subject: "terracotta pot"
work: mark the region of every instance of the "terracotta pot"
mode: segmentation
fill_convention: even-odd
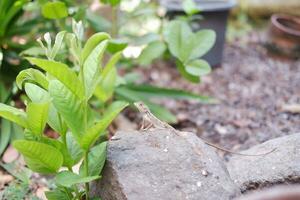
[[[269,33],[269,42],[274,48],[278,50],[278,52],[288,56],[293,57],[300,58],[300,17],[293,16],[287,15],[274,14],[271,18],[271,27]]]

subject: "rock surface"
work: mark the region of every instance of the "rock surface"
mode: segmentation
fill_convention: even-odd
[[[172,132],[165,130],[154,130],[156,131],[140,132],[135,131],[127,132],[118,132],[115,137],[120,139],[109,142],[107,161],[103,172],[103,176],[101,180],[92,185],[92,195],[99,196],[104,200],[138,200],[142,199],[151,200],[182,200],[186,199],[193,200],[219,200],[231,199],[241,194],[238,188],[232,181],[224,164],[212,148],[208,146],[204,143],[192,133],[188,133],[184,136],[179,136]]]
[[[291,135],[277,138],[255,146],[241,153],[254,154],[259,154],[263,152],[267,152],[275,148],[277,149],[273,152],[264,156],[246,157],[248,156],[234,156],[230,158],[228,164],[227,162],[227,167],[231,177],[240,187],[242,191],[251,190],[281,183],[285,184],[296,183],[300,183],[300,133]]]

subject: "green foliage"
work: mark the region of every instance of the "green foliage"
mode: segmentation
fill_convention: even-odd
[[[30,192],[30,188],[28,184],[23,182],[13,181],[6,187],[5,187],[3,191],[0,191],[0,199],[10,199],[14,200],[25,199],[27,196],[28,198],[28,193]]]
[[[199,82],[201,76],[208,74],[210,71],[210,66],[206,61],[197,59],[207,53],[211,49],[214,44],[216,36],[214,32],[210,30],[203,30],[193,33],[187,23],[183,21],[179,20],[174,20],[167,25],[164,30],[164,36],[168,45],[170,51],[172,55],[178,59],[177,66],[179,69],[179,71],[184,77],[193,82]],[[188,40],[185,38],[189,38]]]
[[[57,185],[69,188],[74,185],[77,184],[83,183],[87,183],[100,178],[100,176],[81,176],[69,171],[63,171],[59,173],[58,173],[55,178],[55,181]]]
[[[0,115],[3,119],[4,126],[2,127],[6,132],[12,128],[4,119],[11,121],[21,126],[25,129],[24,134],[24,139],[14,140],[13,145],[23,156],[28,167],[35,172],[46,174],[56,174],[57,192],[48,192],[46,196],[50,199],[80,199],[84,194],[88,200],[88,182],[100,178],[99,174],[103,168],[106,156],[106,141],[108,138],[106,134],[106,129],[114,119],[128,104],[123,101],[114,101],[106,107],[102,107],[103,111],[101,115],[97,114],[92,108],[89,101],[96,92],[97,88],[104,88],[103,92],[107,92],[106,97],[111,97],[114,87],[110,91],[106,85],[112,83],[106,81],[108,76],[113,72],[116,74],[115,64],[119,60],[121,53],[116,51],[105,65],[101,59],[107,49],[110,36],[105,33],[97,33],[88,40],[85,45],[81,45],[81,28],[80,23],[76,23],[73,29],[77,29],[75,33],[60,32],[56,37],[54,44],[52,44],[50,34],[47,33],[44,37],[48,46],[46,48],[41,40],[39,41],[48,59],[44,59],[32,57],[27,57],[28,61],[44,71],[42,72],[36,69],[27,69],[21,72],[17,77],[17,84],[20,89],[24,89],[28,97],[28,102],[26,102],[26,112],[22,110],[0,103]],[[57,53],[63,45],[63,39],[67,34],[71,39],[70,47],[73,51],[74,61],[73,66],[79,65],[79,70],[75,70],[64,63],[55,60]],[[43,134],[47,124],[60,134],[60,138],[56,139],[49,138]],[[72,173],[71,168],[82,159],[84,160],[79,174]],[[7,145],[7,138],[4,138],[3,143],[0,143],[2,149]],[[59,169],[64,165],[69,170],[58,173]],[[85,191],[80,191],[79,184],[86,184]]]
[[[23,140],[18,140],[13,143],[14,147],[23,155],[27,165],[29,166],[29,168],[36,172],[41,173],[49,174],[52,173],[56,173],[62,165],[63,161],[63,157],[60,151],[57,149],[49,145],[39,142]]]
[[[165,51],[166,51],[166,47],[165,43],[164,43],[160,41],[156,41],[149,43],[149,44],[142,52],[138,59],[139,64],[143,65],[147,65],[151,64],[152,61],[162,56]]]
[[[182,2],[183,10],[184,10],[186,14],[191,15],[195,14],[199,12],[199,9],[198,9],[196,4],[195,4],[194,0],[185,0]]]
[[[48,2],[42,6],[42,14],[45,18],[52,19],[58,19],[63,18],[68,16],[67,8],[64,2],[58,1],[54,1],[56,2]]]
[[[100,2],[111,5],[112,6],[116,6],[120,4],[121,0],[100,0]]]

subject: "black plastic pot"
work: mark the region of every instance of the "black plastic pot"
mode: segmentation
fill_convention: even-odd
[[[222,61],[222,57],[225,40],[225,37],[227,21],[230,9],[236,5],[236,0],[194,0],[200,10],[200,15],[204,18],[199,21],[199,25],[196,29],[213,29],[216,33],[217,37],[216,42],[214,46],[203,58],[209,62],[211,66],[216,67],[221,65]],[[167,9],[167,14],[170,18],[174,18],[175,16],[184,14],[182,7],[182,0],[160,0],[160,4]]]

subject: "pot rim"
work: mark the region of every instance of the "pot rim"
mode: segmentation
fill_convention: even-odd
[[[288,20],[292,22],[300,25],[300,18],[294,16],[281,14],[273,14],[271,17],[271,21],[273,25],[274,26],[284,32],[294,36],[300,37],[300,31],[296,30],[286,26],[279,22],[280,19]],[[299,21],[299,22],[297,21],[298,19]]]

